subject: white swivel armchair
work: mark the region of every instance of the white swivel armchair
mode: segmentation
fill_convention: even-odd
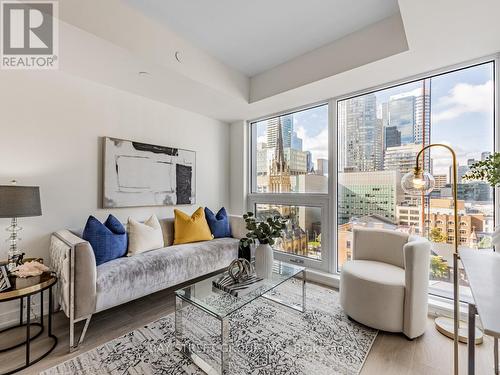
[[[430,242],[424,238],[390,230],[365,228],[353,229],[352,260],[343,264],[340,279],[340,301],[345,313],[351,318],[363,324],[380,330],[392,332],[402,332],[410,339],[416,338],[425,332],[427,319],[428,305],[428,289]]]

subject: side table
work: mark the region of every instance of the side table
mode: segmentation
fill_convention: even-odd
[[[52,288],[57,282],[57,278],[52,272],[45,272],[42,275],[23,279],[15,277],[11,278],[12,287],[6,291],[0,292],[0,303],[15,300],[20,300],[20,305],[19,324],[0,331],[0,342],[2,342],[2,336],[8,335],[13,330],[22,327],[26,327],[26,336],[25,340],[6,347],[0,348],[0,361],[2,357],[2,354],[24,345],[25,347],[25,361],[18,366],[7,371],[0,375],[7,375],[24,369],[39,361],[50,353],[54,349],[57,344],[57,338],[52,332],[52,319],[53,311]],[[46,351],[34,358],[31,358],[30,347],[31,341],[37,338],[44,332],[45,328],[43,318],[44,309],[43,298],[43,292],[48,289],[49,295],[49,299],[47,337],[52,340],[52,344]],[[33,322],[31,318],[31,297],[40,293],[40,318],[39,322]],[[32,336],[32,326],[39,327],[39,332]],[[26,311],[26,320],[24,320],[24,304]]]

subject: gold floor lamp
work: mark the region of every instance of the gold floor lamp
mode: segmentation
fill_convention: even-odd
[[[459,259],[457,238],[458,234],[458,218],[457,195],[457,188],[458,184],[457,177],[457,169],[456,154],[452,148],[444,144],[440,144],[436,143],[425,146],[419,152],[416,157],[416,164],[414,170],[409,172],[402,177],[401,186],[407,194],[420,196],[423,194],[429,194],[434,188],[435,182],[434,178],[430,173],[426,172],[420,167],[419,160],[424,151],[432,147],[441,147],[446,149],[452,154],[452,174],[453,178],[452,183],[454,210],[454,241],[453,264],[453,284],[454,314],[453,329],[454,351],[454,374],[458,375],[458,356],[459,334],[459,317],[460,313],[459,306],[459,272],[458,263]],[[423,208],[424,202],[421,203]],[[421,214],[424,215],[423,209]]]

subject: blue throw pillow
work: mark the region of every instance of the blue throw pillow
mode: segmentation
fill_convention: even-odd
[[[84,240],[88,241],[91,245],[95,255],[97,265],[99,265],[114,259],[124,256],[127,251],[127,234],[124,227],[117,218],[112,215],[109,215],[105,223],[103,224],[93,216],[89,216],[82,236]]]
[[[219,210],[216,215],[208,208],[206,206],[205,211],[205,216],[211,231],[215,239],[216,238],[231,237],[231,232],[229,223],[229,219],[226,211],[224,207]]]

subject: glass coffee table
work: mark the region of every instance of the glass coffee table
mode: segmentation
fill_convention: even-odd
[[[176,291],[175,330],[176,347],[185,355],[191,359],[198,367],[208,374],[227,374],[230,356],[229,339],[229,316],[244,306],[261,297],[302,312],[305,311],[306,290],[305,285],[305,268],[275,260],[272,276],[251,285],[236,297],[213,286],[214,281],[225,275],[227,271],[222,272],[185,287]],[[197,320],[197,324],[204,326],[208,325],[206,320],[209,316],[215,318],[220,329],[220,337],[215,344],[221,349],[216,351],[219,357],[215,364],[204,359],[198,345],[188,345],[184,335],[184,319]],[[301,279],[301,301],[297,303],[292,303],[272,294],[274,289],[293,278]],[[190,313],[186,312],[189,307]],[[192,309],[196,310],[194,315]]]

